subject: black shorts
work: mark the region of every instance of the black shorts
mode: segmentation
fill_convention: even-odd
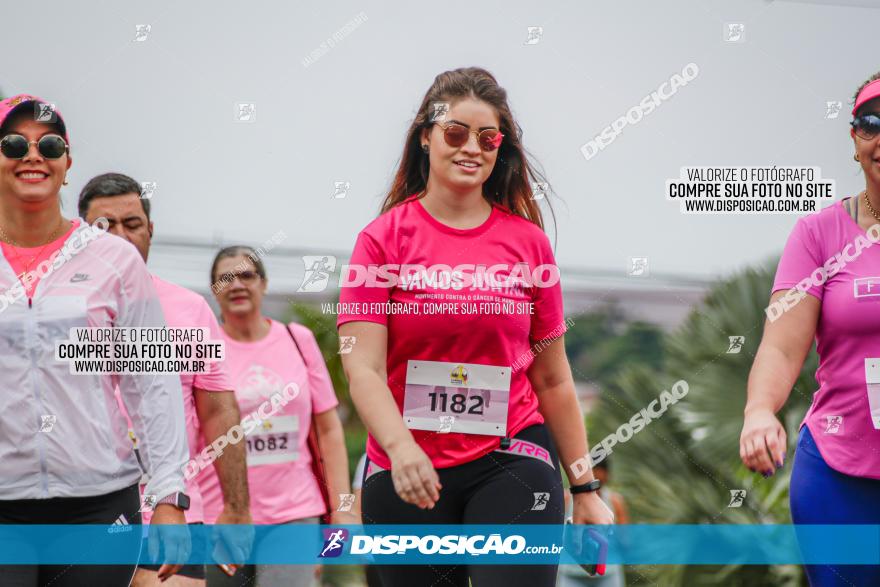
[[[138,484],[101,496],[0,501],[0,524],[95,524],[111,526],[121,532],[135,532],[139,534],[141,529],[140,500]],[[135,572],[136,563],[118,565],[0,565],[0,584],[4,587],[91,587],[97,585],[109,587],[128,587]],[[139,541],[132,539],[132,561],[136,560],[140,546]]]
[[[183,576],[195,579],[206,579],[206,570],[204,564],[188,564],[182,566],[176,575]],[[201,553],[203,549],[196,538],[199,534],[192,534],[192,556],[198,561],[201,557]],[[160,569],[161,564],[153,564],[144,563],[138,564],[138,568],[156,572]],[[149,559],[148,552],[148,542],[145,536],[142,546],[140,561],[146,561]],[[191,526],[203,525],[202,521],[189,524]]]
[[[521,431],[513,440],[524,440],[545,449],[549,458],[545,459],[530,456],[525,452],[518,454],[494,451],[478,459],[461,465],[437,470],[442,486],[439,500],[431,510],[424,510],[401,500],[394,489],[390,471],[371,472],[368,459],[363,482],[362,513],[364,524],[562,524],[564,519],[563,487],[556,453],[545,425],[535,425]],[[427,566],[405,565],[377,565],[384,587],[423,585],[450,585],[467,587],[469,576],[473,587],[552,587],[556,583],[557,565],[435,565]]]

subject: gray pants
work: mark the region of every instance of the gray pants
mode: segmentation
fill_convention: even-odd
[[[312,587],[317,584],[314,578],[315,565],[246,565],[238,569],[234,576],[228,577],[216,564],[207,565],[207,587]],[[288,523],[318,524],[320,520],[316,517],[292,521]],[[256,545],[255,549],[259,550],[259,545]]]

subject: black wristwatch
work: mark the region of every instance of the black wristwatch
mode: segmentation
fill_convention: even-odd
[[[597,491],[601,487],[601,483],[597,478],[589,482],[579,485],[572,485],[569,489],[571,494],[588,493]]]
[[[190,505],[190,500],[189,496],[181,492],[175,492],[163,498],[156,503],[154,507],[163,504],[168,504],[179,508],[185,511],[189,509]]]

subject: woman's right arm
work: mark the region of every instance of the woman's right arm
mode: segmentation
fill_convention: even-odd
[[[383,325],[365,321],[347,322],[339,327],[339,337],[355,337],[355,342],[350,353],[341,355],[344,370],[349,381],[351,397],[361,419],[369,431],[392,461],[392,479],[398,495],[406,502],[425,508],[431,509],[439,498],[439,478],[430,460],[416,442],[405,424],[387,383],[386,361],[387,357],[387,328]]]
[[[740,454],[743,462],[749,469],[769,475],[784,463],[786,451],[786,434],[784,428],[775,415],[784,405],[799,374],[814,339],[822,301],[808,293],[801,300],[784,312],[774,321],[766,320],[763,335],[748,379],[748,396],[744,414],[744,423],[740,443]],[[786,290],[779,290],[771,296],[771,304],[786,294]]]

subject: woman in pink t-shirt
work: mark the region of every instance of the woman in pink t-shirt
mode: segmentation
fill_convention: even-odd
[[[785,430],[775,415],[787,399],[815,337],[820,361],[816,376],[819,387],[800,428],[790,486],[791,513],[795,524],[880,524],[880,318],[880,184],[880,73],[861,85],[854,100],[851,136],[855,147],[854,160],[860,164],[867,184],[865,191],[798,220],[784,248],[771,293],[764,333],[749,379],[745,417],[739,450],[745,466],[768,477],[784,464],[787,444]],[[880,585],[880,567],[853,565],[806,565],[811,585]]]
[[[313,421],[324,465],[332,524],[358,524],[356,516],[340,509],[342,496],[351,494],[342,425],[335,408],[338,404],[328,370],[314,336],[309,329],[294,323],[286,325],[262,316],[262,301],[267,285],[267,274],[260,256],[248,247],[235,246],[223,249],[216,256],[211,270],[212,290],[221,309],[228,370],[241,412],[246,444],[251,515],[255,524],[316,523],[328,510],[319,483],[312,471],[312,459],[307,442]],[[262,587],[312,585],[314,566],[258,565],[254,568],[245,568],[229,579],[212,566],[208,571],[210,586],[254,585],[251,573],[256,573],[256,584]],[[212,524],[223,508],[223,498],[219,482],[213,469],[205,469],[198,478],[204,499],[205,520]],[[266,410],[284,398],[283,407],[271,414]],[[258,422],[256,426],[244,425],[247,420]]]
[[[530,181],[540,179],[528,162],[504,91],[490,73],[476,67],[441,73],[428,90],[407,133],[401,163],[380,215],[359,233],[348,269],[343,269],[338,323],[343,361],[355,406],[369,431],[362,509],[364,524],[562,524],[564,509],[559,466],[567,473],[574,495],[574,522],[580,524],[611,524],[614,516],[594,491],[598,486],[586,461],[587,440],[562,339],[565,328],[559,274]],[[556,566],[489,565],[379,567],[384,586],[450,584],[496,585],[541,587],[555,584]]]

